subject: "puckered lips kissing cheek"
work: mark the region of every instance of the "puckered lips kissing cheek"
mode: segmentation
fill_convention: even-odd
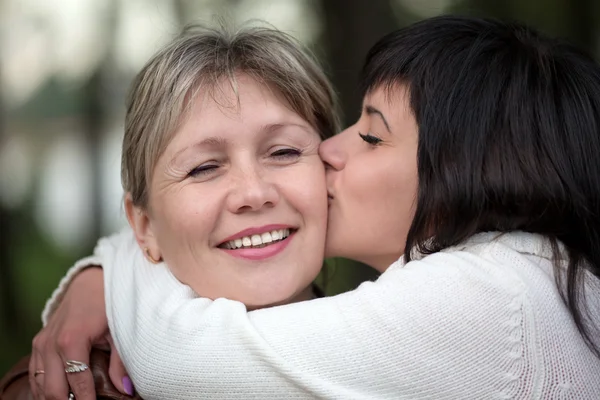
[[[264,260],[275,256],[284,251],[289,244],[294,239],[295,233],[299,230],[295,226],[280,224],[272,224],[259,227],[254,227],[243,230],[223,240],[217,247],[232,256],[250,260]]]

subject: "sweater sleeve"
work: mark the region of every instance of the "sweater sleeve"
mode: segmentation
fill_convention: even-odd
[[[524,365],[523,294],[517,282],[509,282],[505,273],[490,277],[496,267],[466,253],[435,255],[403,265],[396,262],[375,282],[366,282],[356,290],[337,296],[249,312],[241,303],[224,299],[211,300],[197,297],[191,289],[177,281],[166,267],[147,263],[130,233],[102,241],[97,252],[104,266],[108,320],[116,345],[139,393],[146,399],[297,399],[314,398],[337,399],[419,399],[510,398],[519,388]]]

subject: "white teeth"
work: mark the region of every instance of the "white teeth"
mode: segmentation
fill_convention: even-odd
[[[271,243],[287,238],[290,234],[290,229],[282,229],[280,230],[274,230],[270,232],[266,232],[259,235],[258,234],[250,236],[247,236],[226,242],[222,247],[229,249],[233,249],[253,247],[263,247]]]
[[[272,238],[271,234],[268,232],[266,232],[261,235],[261,240],[263,244],[267,243],[271,243],[273,241]]]
[[[253,235],[252,234],[251,239],[252,246],[257,246],[262,244],[261,236],[259,235]]]

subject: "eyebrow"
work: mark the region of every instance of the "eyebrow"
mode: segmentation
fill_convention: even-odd
[[[265,132],[266,133],[273,133],[280,129],[290,126],[299,128],[307,132],[308,132],[312,131],[310,127],[306,125],[297,123],[276,123],[272,124],[268,124],[261,127],[261,131]]]
[[[180,150],[173,155],[170,162],[174,162],[183,154],[187,152],[191,149],[195,149],[207,146],[208,147],[222,147],[226,146],[229,142],[226,138],[218,137],[209,137],[202,140]]]
[[[364,109],[367,115],[371,116],[372,115],[378,115],[382,120],[388,132],[391,133],[391,130],[389,125],[382,112],[370,105],[365,105]]]

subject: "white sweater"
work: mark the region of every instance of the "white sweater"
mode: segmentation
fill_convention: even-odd
[[[558,292],[553,275],[550,246],[539,236],[523,233],[499,235],[494,233],[479,234],[461,245],[408,263],[396,262],[375,282],[364,283],[356,290],[337,296],[249,312],[241,303],[224,299],[210,300],[197,297],[191,289],[177,281],[167,268],[147,263],[129,231],[100,241],[94,255],[104,268],[108,319],[117,347],[139,393],[146,399],[500,399],[600,399],[600,362],[586,346]],[[587,275],[589,307],[595,321],[600,322],[600,283]]]

